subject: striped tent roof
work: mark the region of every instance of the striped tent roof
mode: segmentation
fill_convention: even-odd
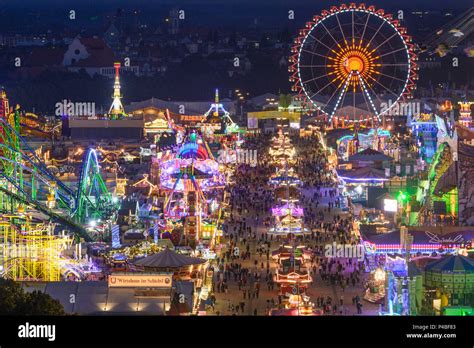
[[[392,161],[393,159],[392,157],[388,156],[381,152],[375,150],[371,148],[368,148],[355,154],[349,157],[349,162],[354,161]]]
[[[360,168],[348,170],[337,170],[338,175],[341,177],[351,179],[364,179],[362,178],[371,179],[382,179],[386,178],[385,173],[385,171],[378,169],[370,167],[362,167]]]
[[[134,262],[135,266],[139,266],[153,268],[179,268],[192,265],[202,264],[206,262],[206,260],[194,257],[191,257],[179,254],[167,248],[160,252],[149,256]]]
[[[426,271],[437,272],[441,273],[446,272],[459,272],[474,273],[474,260],[464,256],[459,255],[453,256],[452,255],[435,261],[427,265],[425,268]]]

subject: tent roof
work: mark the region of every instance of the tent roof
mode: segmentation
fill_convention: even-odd
[[[409,262],[408,265],[408,276],[412,277],[422,275],[421,271],[420,270],[417,265],[413,262]]]
[[[378,169],[370,167],[363,167],[359,168],[350,170],[340,170],[338,171],[338,175],[344,177],[344,178],[357,179],[364,179],[362,178],[371,179],[382,179],[386,178],[385,173],[383,170]]]
[[[427,265],[425,268],[426,271],[437,272],[441,273],[446,272],[455,272],[453,271],[459,272],[474,273],[474,260],[464,256],[458,255],[454,256],[452,255],[435,261]]]
[[[203,259],[181,255],[167,248],[162,251],[158,253],[149,256],[134,262],[135,265],[144,267],[155,268],[178,268],[186,266],[201,264],[207,262]]]
[[[456,177],[457,179],[456,170],[456,162],[453,162],[448,168],[442,175],[437,182],[434,191],[435,195],[441,196],[445,193],[448,192],[457,186],[457,182]]]
[[[349,119],[353,120],[357,120],[363,117],[368,117],[366,116],[372,117],[374,116],[373,112],[371,112],[362,108],[356,107],[349,105],[347,105],[341,108],[338,108],[334,115],[337,117],[345,117],[349,116]],[[363,104],[358,104],[361,105]]]
[[[364,150],[353,155],[349,157],[349,161],[392,161],[393,159],[392,157],[388,156],[381,152],[375,150],[371,148],[368,148]]]

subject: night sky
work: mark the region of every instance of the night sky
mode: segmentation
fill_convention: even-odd
[[[245,27],[254,23],[256,17],[260,25],[267,26],[279,25],[286,18],[288,9],[294,10],[298,22],[305,21],[311,18],[313,14],[331,6],[350,2],[322,0],[179,0],[85,0],[78,1],[66,0],[32,0],[12,1],[0,0],[0,10],[2,17],[0,24],[0,29],[5,30],[24,24],[43,25],[47,23],[65,23],[67,10],[74,9],[78,14],[76,24],[82,24],[93,25],[101,22],[108,16],[113,16],[118,9],[122,9],[127,16],[131,15],[131,10],[140,10],[139,16],[142,21],[150,22],[165,17],[171,7],[185,9],[189,23],[195,25]],[[449,11],[459,13],[473,5],[473,0],[440,1],[436,0],[379,0],[364,2],[368,5],[372,4],[392,12],[402,9],[409,12],[416,10]]]

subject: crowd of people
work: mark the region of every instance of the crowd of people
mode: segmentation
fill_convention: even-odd
[[[322,146],[318,135],[311,135],[313,136],[299,137],[294,137],[292,140],[292,144],[294,144],[297,150],[297,161],[296,166],[299,177],[304,179],[304,188],[314,188],[318,192],[329,192],[326,190],[320,190],[324,188],[335,188],[338,184],[332,172],[328,170],[328,159]]]
[[[282,297],[273,279],[277,264],[271,260],[271,251],[278,248],[279,241],[267,234],[269,222],[272,218],[270,211],[275,199],[268,179],[276,170],[271,164],[268,152],[271,136],[263,134],[246,138],[245,148],[257,150],[257,165],[242,163],[235,168],[232,184],[227,187],[230,196],[229,205],[226,209],[226,220],[224,226],[224,236],[226,244],[216,261],[214,285],[215,292],[227,299],[228,304],[225,312],[229,315],[257,314],[260,307],[256,304],[261,296],[262,284],[267,284],[264,288],[267,294],[265,311],[282,307]],[[343,200],[337,181],[330,169],[326,154],[320,145],[318,135],[308,137],[293,137],[291,141],[296,150],[296,174],[302,182],[302,192],[300,203],[304,208],[304,222],[310,233],[302,237],[302,242],[313,251],[311,259],[307,263],[313,279],[313,287],[317,288],[320,282],[326,285],[323,289],[339,288],[342,293],[348,288],[359,288],[363,280],[364,263],[352,258],[336,259],[326,257],[324,247],[327,243],[357,244],[358,240],[352,232],[352,221],[350,214],[342,213]],[[332,299],[335,294],[320,294],[311,300],[326,314],[347,314],[347,306],[342,297],[337,301]],[[357,313],[363,313],[359,295],[351,301],[357,309]],[[241,296],[229,295],[229,285],[238,292]]]

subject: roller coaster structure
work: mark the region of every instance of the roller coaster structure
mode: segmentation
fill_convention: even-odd
[[[90,219],[108,218],[113,215],[115,209],[119,207],[108,191],[100,173],[100,167],[95,149],[88,149],[85,154],[77,188],[70,187],[58,179],[47,167],[37,154],[20,135],[20,112],[18,106],[13,114],[8,111],[8,103],[2,90],[2,102],[0,120],[0,211],[4,213],[15,214],[24,212],[26,207],[44,214],[49,217],[50,221],[57,222],[65,226],[77,236],[91,242],[92,238],[87,232],[83,225]]]
[[[24,281],[60,281],[64,259],[61,253],[72,245],[72,237],[64,235],[55,236],[52,232],[53,227],[40,223],[38,224],[31,221],[27,216],[17,215],[6,215],[5,213],[0,221],[0,256],[2,268],[0,274],[5,278]]]

